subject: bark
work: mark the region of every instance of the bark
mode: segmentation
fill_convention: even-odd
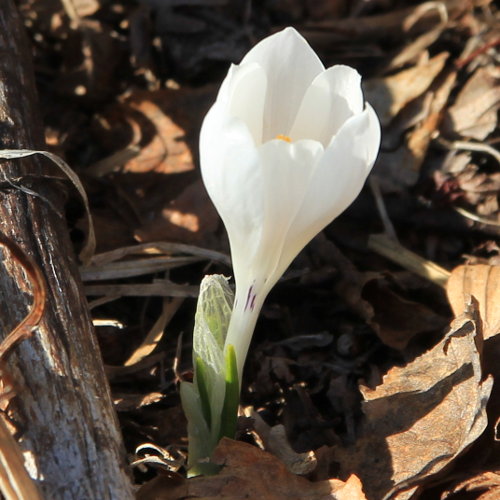
[[[63,176],[44,158],[33,157],[0,162],[0,230],[19,245],[36,262],[45,278],[47,290],[46,310],[39,328],[28,338],[13,348],[6,358],[5,373],[13,384],[16,396],[9,402],[8,415],[16,430],[15,435],[24,454],[26,468],[47,500],[70,499],[126,500],[133,497],[126,466],[123,445],[102,363],[64,217],[64,193],[71,186],[55,178]],[[44,149],[43,132],[39,117],[30,52],[18,14],[11,0],[0,0],[0,148]],[[4,339],[29,311],[33,299],[28,278],[6,249],[0,251],[0,338]]]

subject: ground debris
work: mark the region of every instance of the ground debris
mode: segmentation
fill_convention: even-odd
[[[474,498],[492,500],[500,495],[497,463],[500,406],[499,363],[500,167],[498,148],[498,7],[490,0],[397,1],[389,0],[285,0],[254,2],[219,0],[16,0],[32,45],[40,102],[45,118],[48,148],[67,160],[83,181],[94,222],[98,253],[81,269],[129,455],[146,443],[185,457],[186,427],[178,395],[178,381],[192,377],[191,331],[199,282],[205,273],[231,274],[228,240],[199,177],[198,140],[201,123],[230,64],[235,63],[260,39],[290,24],[306,37],[326,65],[349,64],[362,73],[366,100],[378,111],[382,126],[382,148],[370,182],[355,203],[304,249],[268,297],[258,324],[242,386],[242,406],[252,409],[254,418],[241,419],[239,437],[248,443],[223,440],[214,458],[225,467],[218,476],[185,480],[182,459],[173,471],[147,460],[134,470],[140,499],[223,498],[381,500]],[[77,254],[89,233],[79,199],[69,193],[67,217]],[[392,252],[378,251],[373,242],[383,242]]]

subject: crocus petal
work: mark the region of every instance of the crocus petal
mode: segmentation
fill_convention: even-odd
[[[239,257],[233,254],[236,259],[233,263],[236,280],[241,275],[252,274],[254,280],[266,282],[266,286],[270,289],[279,276],[274,279],[273,275],[276,267],[292,222],[301,206],[306,195],[304,188],[308,184],[316,166],[324,151],[321,143],[311,140],[306,140],[290,143],[280,140],[272,140],[259,147],[260,166],[262,178],[263,210],[262,230],[257,253],[252,256],[252,260],[239,264]],[[245,188],[241,196],[254,196]],[[241,267],[242,273],[237,272]]]
[[[306,138],[313,138],[320,141],[326,147],[332,138],[347,120],[351,117],[362,112],[363,108],[363,97],[361,87],[361,77],[357,71],[347,66],[339,65],[330,68],[318,75],[313,81],[305,94],[289,135],[295,140]]]
[[[263,68],[259,65],[255,63],[249,63],[244,65],[232,66],[218,94],[217,100],[218,104],[224,107],[228,116],[239,118],[247,125],[256,143],[260,144],[262,140],[263,115],[266,95],[267,81],[267,77]]]
[[[241,65],[253,62],[259,64],[264,70],[268,78],[267,92],[264,117],[263,142],[273,139],[280,134],[288,135],[306,90],[317,75],[324,71],[324,67],[320,60],[303,37],[294,28],[288,28],[261,41],[243,58]]]
[[[312,238],[351,204],[360,192],[365,181],[376,158],[380,142],[380,125],[377,117],[372,107],[367,103],[365,110],[361,113],[350,118],[344,125],[332,141],[312,174],[302,205],[290,227],[276,273],[283,273],[298,253]]]
[[[207,191],[222,219],[230,237],[232,255],[241,254],[244,260],[256,252],[263,220],[263,187],[258,151],[248,128],[240,119],[228,117],[225,108],[217,103],[210,110],[204,120],[200,135],[201,174]],[[248,196],[242,195],[242,187],[248,192]]]

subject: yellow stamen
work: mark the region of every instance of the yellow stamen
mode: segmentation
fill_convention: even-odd
[[[291,138],[287,136],[282,134],[278,134],[275,138],[276,139],[282,140],[291,144],[292,140]]]

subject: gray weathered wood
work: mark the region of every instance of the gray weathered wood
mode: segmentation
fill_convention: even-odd
[[[15,348],[7,358],[6,370],[15,385],[16,395],[9,405],[7,413],[17,430],[16,437],[24,452],[25,463],[31,476],[35,478],[44,497],[48,500],[68,499],[75,500],[125,500],[133,498],[121,437],[90,318],[65,222],[63,204],[68,184],[53,179],[61,175],[46,160],[33,156],[25,159],[0,162],[0,230],[20,245],[39,264],[47,283],[47,302],[45,315],[39,330]],[[25,40],[22,26],[12,0],[0,0],[0,148],[44,149],[43,134],[38,112],[31,65],[31,51]],[[29,283],[25,275],[6,250],[0,252],[0,339],[5,337],[27,312],[32,301]],[[32,190],[36,195],[27,193],[24,188]]]

